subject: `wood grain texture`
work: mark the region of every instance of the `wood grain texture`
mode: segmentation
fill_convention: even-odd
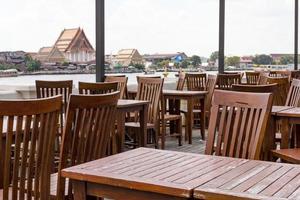
[[[208,136],[206,150],[206,154],[212,155],[212,154],[232,157],[254,159],[259,159],[268,120],[271,112],[272,94],[268,93],[247,93],[215,90],[214,96],[212,104],[212,108],[208,131]]]
[[[59,115],[61,111],[62,103],[62,95],[52,97],[33,100],[8,100],[0,100],[0,135],[4,136],[5,140],[0,141],[0,155],[5,158],[1,158],[1,171],[0,178],[3,189],[1,192],[1,199],[30,199],[34,197],[36,199],[49,199],[50,195],[50,182],[51,168],[54,157],[54,145],[55,137],[57,132]],[[1,143],[5,141],[5,145]]]

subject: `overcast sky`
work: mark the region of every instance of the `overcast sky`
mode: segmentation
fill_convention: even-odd
[[[218,0],[106,0],[106,54],[115,53],[122,48],[136,48],[142,53],[165,53],[183,51],[190,55],[196,54],[202,56],[209,56],[211,52],[218,49],[218,11],[219,7]],[[0,3],[0,51],[12,50],[37,51],[41,46],[52,46],[60,33],[65,28],[83,27],[93,46],[95,42],[95,0],[7,0]],[[226,26],[225,55],[246,55],[262,53],[293,53],[294,0],[226,0]]]

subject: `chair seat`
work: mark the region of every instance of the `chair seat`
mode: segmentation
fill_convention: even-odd
[[[273,157],[274,156],[280,158],[288,162],[296,164],[300,164],[300,148],[297,148],[293,149],[288,149],[272,150]]]
[[[138,122],[126,122],[125,125],[125,127],[136,128],[140,128],[140,123]],[[147,123],[147,127],[145,128],[150,129],[155,128],[155,125],[151,123]]]
[[[182,119],[181,115],[175,115],[169,114],[165,114],[164,116],[164,120],[167,121],[171,121],[178,120]]]
[[[199,109],[193,109],[193,113],[201,113],[201,110]],[[184,109],[180,111],[185,114],[186,113],[188,112],[187,109]]]

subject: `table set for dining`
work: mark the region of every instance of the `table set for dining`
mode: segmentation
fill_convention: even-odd
[[[247,83],[242,83],[243,73],[226,73],[215,76],[202,73],[193,73],[179,74],[176,90],[163,89],[164,79],[160,77],[137,77],[138,86],[136,90],[127,90],[127,76],[108,76],[104,83],[89,83],[79,82],[78,88],[79,94],[74,94],[72,81],[36,81],[37,99],[23,100],[0,100],[0,128],[2,136],[0,143],[0,172],[0,198],[5,199],[70,199],[79,200],[94,197],[113,199],[224,199],[300,199],[300,159],[300,138],[299,134],[300,114],[300,81],[284,73],[278,73],[278,77],[255,72],[246,72]],[[192,145],[195,134],[202,139],[205,146],[205,155],[167,150],[168,136],[178,139],[178,145]]]

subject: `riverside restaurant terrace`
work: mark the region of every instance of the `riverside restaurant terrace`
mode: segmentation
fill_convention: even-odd
[[[22,91],[12,99],[0,99],[0,132],[2,136],[0,143],[0,199],[32,199],[68,199],[81,200],[98,198],[103,199],[130,200],[143,199],[148,200],[187,199],[211,200],[290,199],[300,199],[300,127],[300,72],[298,68],[298,0],[294,1],[295,5],[294,70],[281,70],[234,72],[224,72],[225,0],[220,0],[219,9],[219,70],[217,74],[205,73],[179,73],[175,80],[168,80],[159,75],[136,76],[137,86],[128,85],[128,75],[106,75],[104,67],[105,57],[105,18],[105,0],[96,0],[96,82],[88,82],[69,80],[36,80],[34,87],[27,91]],[[1,91],[1,97],[5,97],[5,92]]]

